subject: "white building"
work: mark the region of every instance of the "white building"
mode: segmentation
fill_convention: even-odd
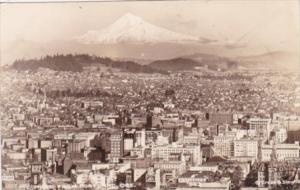
[[[194,166],[189,168],[190,171],[196,171],[201,172],[205,171],[216,172],[218,169],[218,165],[203,165],[199,166]]]
[[[81,133],[74,134],[74,138],[77,140],[84,140],[85,142],[85,146],[88,147],[90,146],[90,142],[94,139],[97,134],[98,133],[92,132],[79,132]]]
[[[224,135],[218,135],[220,136],[215,136],[213,140],[214,144],[213,148],[214,154],[214,155],[223,156],[230,158],[232,155],[233,157],[233,149],[234,145],[233,142],[235,138],[234,136]]]
[[[161,161],[157,162],[154,162],[154,167],[155,169],[159,169],[165,171],[170,171],[174,172],[176,176],[173,177],[175,177],[179,175],[180,175],[186,171],[186,165],[185,161]]]
[[[124,138],[124,149],[125,151],[129,151],[133,149],[134,147],[134,140],[130,138],[126,138],[125,140]]]
[[[276,152],[277,159],[279,160],[283,160],[293,158],[298,158],[299,156],[299,151],[300,149],[299,142],[294,143],[296,144],[276,144],[275,143],[274,148],[272,144],[262,145],[262,161],[270,161],[271,157],[272,149],[275,148]]]
[[[200,165],[202,162],[202,154],[201,150],[200,145],[194,146],[187,146],[175,144],[170,144],[172,145],[167,144],[169,145],[159,146],[154,146],[152,149],[151,153],[152,159],[156,159],[165,161],[169,161],[170,155],[171,154],[177,153],[178,154],[190,155],[193,165]]]
[[[189,171],[185,173],[178,178],[178,182],[183,185],[179,185],[176,189],[177,190],[216,190],[222,189],[223,190],[229,190],[230,188],[230,184],[231,182],[229,178],[222,178],[218,181],[213,180],[209,179],[209,178],[206,174],[202,174],[202,172],[193,172]]]
[[[136,140],[135,144],[135,147],[142,146],[140,147],[145,147],[146,143],[146,134],[144,129],[136,131],[135,136],[135,142]]]
[[[287,129],[282,127],[275,130],[275,135],[276,143],[282,143],[286,141],[287,139]]]
[[[258,141],[257,139],[243,138],[242,139],[236,140],[234,142],[234,157],[252,157],[256,159],[258,155]]]
[[[111,144],[110,143],[111,149],[110,158],[110,162],[115,163],[119,163],[121,157],[122,157],[124,153],[124,149],[123,132],[121,131],[114,131],[116,132],[112,133],[110,138]]]

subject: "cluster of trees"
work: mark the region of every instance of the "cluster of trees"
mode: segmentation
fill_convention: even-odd
[[[221,168],[219,168],[223,171],[222,174],[218,172],[215,173],[215,179],[220,180],[221,178],[221,176],[225,176],[230,177],[232,183],[231,185],[231,189],[234,190],[239,190],[241,188],[242,184],[242,180],[243,172],[241,167],[239,166],[237,166],[233,168],[230,166],[224,166],[220,165]]]
[[[106,91],[98,90],[100,89],[82,90],[73,90],[67,89],[65,90],[51,90],[46,92],[47,97],[53,98],[68,97],[78,97],[76,98],[83,97],[100,97],[98,96],[105,97],[117,97],[121,96],[116,94],[111,94]],[[37,92],[41,95],[43,95],[45,94],[41,91]]]
[[[225,80],[246,80],[250,81],[254,78],[251,76],[247,76],[239,74],[230,74],[232,75],[224,76],[220,76],[208,75],[204,75],[200,77],[208,79],[212,79],[216,80],[215,79],[223,80],[227,79]]]
[[[174,89],[167,89],[165,92],[165,96],[171,96],[175,95],[175,93]]]
[[[25,59],[17,60],[12,64],[12,68],[22,71],[23,70],[30,70],[35,71],[40,68],[46,68],[57,71],[82,71],[82,63],[87,62],[88,62],[87,57],[88,56],[82,55],[78,55],[74,56],[70,54],[66,55],[58,55],[57,53],[57,55],[41,57],[40,59]]]
[[[152,68],[146,65],[141,65],[132,61],[118,61],[110,59],[105,57],[91,56],[87,54],[68,54],[66,55],[60,54],[50,56],[48,55],[39,59],[25,59],[17,60],[12,64],[12,68],[21,71],[27,70],[31,71],[35,71],[40,68],[45,68],[50,69],[56,71],[64,71],[81,72],[83,69],[83,67],[92,66],[90,65],[100,64],[108,67],[121,69],[122,71],[138,73],[160,73],[165,74],[166,72],[158,70],[159,69]]]

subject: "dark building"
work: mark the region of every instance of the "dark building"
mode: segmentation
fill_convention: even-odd
[[[293,145],[296,141],[300,141],[300,130],[296,131],[288,131],[287,135],[287,139],[288,143],[292,143]]]
[[[43,148],[42,150],[41,148],[41,161],[53,162],[55,161],[56,153],[57,155],[57,151],[56,149],[52,149],[46,148],[48,149]]]
[[[30,183],[33,185],[37,185],[41,183],[41,175],[43,172],[43,167],[42,163],[38,162],[36,163],[32,163],[31,166],[30,170],[31,174],[31,179]]]
[[[146,129],[151,129],[152,127],[152,120],[153,114],[152,113],[148,113],[146,117]]]
[[[167,129],[166,128],[162,129],[162,134],[164,137],[168,137],[169,141],[169,143],[175,142],[178,137],[175,135],[177,134],[176,131],[177,131],[176,128]]]
[[[83,140],[78,140],[72,139],[74,140],[69,141],[67,145],[67,153],[71,153],[74,152],[78,153],[82,152],[82,150],[85,146],[85,141]]]
[[[233,115],[232,113],[218,112],[214,112],[216,113],[211,113],[209,116],[210,123],[213,124],[232,124],[233,122]]]

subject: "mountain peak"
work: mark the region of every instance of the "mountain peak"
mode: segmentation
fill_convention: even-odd
[[[130,43],[171,43],[194,42],[198,42],[199,38],[175,32],[152,24],[146,21],[142,18],[135,15],[131,13],[127,13],[118,19],[113,23],[107,27],[100,31],[89,31],[83,35],[77,38],[78,41],[82,43],[88,44],[92,43],[97,44],[105,44]]]
[[[129,12],[123,15],[123,16],[119,18],[120,19],[118,20],[123,19],[134,21],[139,21],[144,20],[142,18],[135,15]]]
[[[135,15],[131,13],[126,13],[126,14],[117,19],[112,25],[113,26],[126,25],[126,27],[128,27],[132,26],[146,22],[142,18]]]

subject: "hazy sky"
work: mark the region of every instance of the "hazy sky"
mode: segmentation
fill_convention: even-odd
[[[129,12],[143,18],[153,24],[159,25],[171,30],[187,34],[225,41],[261,45],[265,46],[271,50],[294,50],[298,48],[299,40],[299,0],[270,0],[266,1],[262,0],[208,0],[206,1],[172,1],[118,2],[68,3],[25,3],[1,4],[1,38],[1,42],[17,40],[47,41],[60,40],[68,40],[76,36],[82,35],[89,30],[99,30],[107,26],[123,15]]]

